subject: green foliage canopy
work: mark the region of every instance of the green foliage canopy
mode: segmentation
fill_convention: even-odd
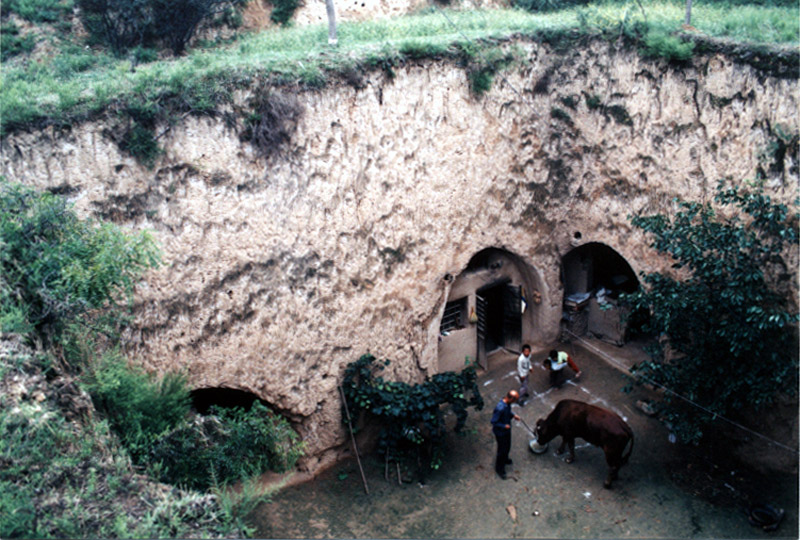
[[[678,279],[658,272],[642,275],[646,286],[625,299],[634,310],[647,310],[651,315],[646,330],[667,338],[650,347],[651,359],[636,366],[634,374],[661,384],[708,409],[710,414],[682,414],[671,394],[666,394],[662,412],[675,431],[686,441],[698,441],[704,426],[716,415],[724,415],[748,407],[761,408],[771,403],[777,391],[794,391],[797,383],[797,329],[798,313],[789,307],[787,297],[796,275],[785,259],[798,245],[798,214],[764,194],[761,186],[744,189],[729,187],[720,182],[715,199],[723,209],[719,215],[709,203],[678,201],[679,210],[672,218],[664,215],[634,216],[631,223],[652,235],[651,247],[672,257]]]
[[[160,43],[172,50],[176,56],[182,53],[202,23],[210,20],[235,6],[244,4],[247,0],[77,0],[85,26],[95,41],[108,45],[115,52],[119,54],[138,46]]]
[[[468,416],[467,407],[473,407],[481,411],[484,403],[477,385],[477,375],[474,365],[469,365],[461,372],[443,372],[427,378],[423,383],[412,385],[402,382],[387,381],[374,373],[384,369],[391,361],[385,360],[376,364],[374,356],[367,354],[347,365],[342,384],[349,412],[356,418],[363,411],[378,419],[381,424],[379,447],[383,453],[401,454],[401,447],[406,441],[420,446],[424,441],[423,437],[428,437],[433,446],[432,468],[438,468],[441,463],[441,449],[445,428],[442,405],[449,404],[456,417],[455,432],[462,431]]]
[[[131,302],[134,285],[146,270],[158,264],[159,256],[155,243],[147,233],[128,234],[112,224],[102,224],[89,219],[80,219],[69,204],[62,197],[36,191],[0,178],[0,330],[15,332],[26,332],[35,330],[46,339],[58,341],[67,326],[78,321],[87,325],[92,318],[102,331],[113,331],[122,318],[123,307]]]

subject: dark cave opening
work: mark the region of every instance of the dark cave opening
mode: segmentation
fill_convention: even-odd
[[[210,387],[191,390],[190,395],[193,408],[200,414],[208,414],[211,407],[216,406],[222,408],[234,408],[238,407],[246,410],[250,409],[255,401],[258,401],[269,408],[270,405],[253,393],[237,389],[222,387]]]

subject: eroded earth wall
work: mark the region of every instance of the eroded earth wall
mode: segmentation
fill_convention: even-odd
[[[559,276],[561,256],[577,244],[600,241],[618,251],[637,272],[668,268],[669,262],[656,256],[627,219],[631,213],[670,212],[673,198],[710,199],[718,178],[746,179],[765,174],[769,193],[783,201],[798,196],[797,155],[770,152],[779,133],[798,133],[797,80],[772,76],[722,54],[696,57],[690,65],[676,68],[598,40],[562,53],[542,44],[518,43],[528,57],[498,78],[485,96],[472,97],[464,70],[447,62],[410,63],[396,70],[394,79],[376,70],[354,84],[298,93],[302,114],[288,144],[265,159],[224,117],[187,117],[160,138],[166,151],[151,170],[119,151],[101,120],[65,129],[11,134],[2,143],[2,172],[7,178],[68,195],[82,213],[108,218],[131,228],[152,230],[163,249],[163,264],[138,288],[135,325],[128,336],[131,355],[156,372],[185,368],[194,387],[225,386],[255,392],[293,419],[308,444],[307,468],[314,469],[344,440],[336,385],[346,364],[366,352],[393,359],[390,376],[412,382],[437,371],[437,329],[449,288],[445,275],[459,275],[473,255],[488,246],[508,250],[529,266],[541,285],[537,337],[539,343],[557,337],[563,291]],[[240,95],[241,106],[254,96]]]

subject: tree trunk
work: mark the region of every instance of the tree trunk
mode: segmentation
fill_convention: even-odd
[[[336,46],[338,42],[336,24],[335,8],[334,4],[334,0],[326,0],[326,9],[328,21],[328,44],[331,46]]]
[[[686,27],[691,25],[691,16],[692,0],[686,0],[686,8],[685,23]]]

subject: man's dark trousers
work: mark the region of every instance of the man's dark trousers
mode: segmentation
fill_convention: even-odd
[[[511,445],[511,430],[509,429],[502,434],[494,433],[497,441],[497,451],[495,469],[498,475],[503,476],[505,475],[505,467],[509,460],[508,458]]]

